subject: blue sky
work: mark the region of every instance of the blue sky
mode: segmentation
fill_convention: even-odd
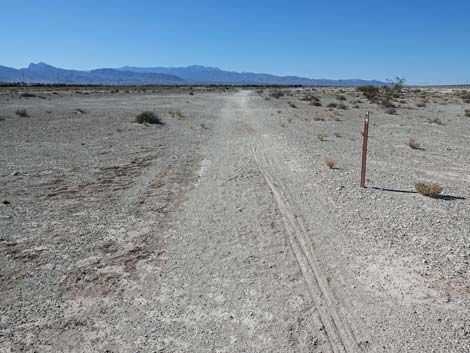
[[[32,62],[42,61],[58,67],[78,69],[89,69],[101,67],[140,66],[183,66],[197,64],[239,71],[266,72],[282,75],[297,75],[315,78],[346,78],[383,79],[404,76],[408,83],[423,84],[470,83],[470,0],[427,1],[419,0],[295,1],[248,1],[244,0],[224,1],[177,1],[71,0],[67,1],[47,0],[0,0],[0,66],[23,67]]]

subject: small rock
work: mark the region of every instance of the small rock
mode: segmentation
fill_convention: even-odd
[[[5,205],[9,205],[10,203],[11,202],[7,200],[3,200],[2,203]]]

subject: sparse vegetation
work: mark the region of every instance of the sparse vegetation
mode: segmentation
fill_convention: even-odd
[[[331,169],[335,169],[336,163],[337,162],[333,159],[329,158],[325,158],[324,161],[326,166]]]
[[[75,110],[75,111],[80,114],[88,114],[86,113],[88,112],[83,109],[79,109],[81,108]]]
[[[337,108],[338,106],[338,104],[334,102],[332,102],[328,104],[327,107],[330,108]]]
[[[316,106],[322,106],[321,102],[319,98],[311,94],[308,94],[301,99],[301,100],[305,101],[310,102],[311,105]]]
[[[337,105],[338,109],[347,110],[348,108],[344,103],[340,103]]]
[[[20,117],[29,117],[29,116],[28,112],[24,109],[18,109],[20,110],[16,110],[15,114]]]
[[[185,117],[183,113],[180,110],[172,111],[170,109],[169,113],[171,117],[175,118],[175,117],[179,119],[184,119]]]
[[[319,133],[318,135],[317,133],[317,138],[321,141],[323,142],[328,136],[328,135],[323,133]]]
[[[392,107],[385,109],[385,113],[391,115],[396,115],[397,113],[397,112],[396,108]]]
[[[419,102],[415,105],[418,107],[426,107],[426,103],[422,102]]]
[[[296,104],[290,101],[288,103],[291,108],[297,108],[297,106],[295,105]]]
[[[437,118],[429,118],[428,121],[429,123],[434,124],[441,125],[443,124],[441,120],[440,119],[436,117]]]
[[[416,183],[415,186],[416,191],[422,195],[430,197],[436,197],[440,195],[442,191],[442,187],[439,184],[435,183]]]
[[[21,92],[20,97],[27,98],[32,98],[37,97],[37,95],[33,93],[25,92],[26,93],[22,93]]]
[[[149,111],[145,111],[136,116],[136,122],[138,122],[140,124],[146,123],[149,124],[163,124],[163,123],[158,115],[154,112]]]
[[[348,99],[343,95],[338,95],[337,98],[339,101],[345,101]]]
[[[465,109],[464,113],[466,117],[470,117],[470,109]]]
[[[419,149],[421,149],[420,145],[417,142],[414,138],[410,138],[407,144],[410,148],[418,150]]]
[[[275,90],[270,93],[270,96],[276,99],[278,99],[284,96],[285,96],[285,92],[284,92],[281,90]]]

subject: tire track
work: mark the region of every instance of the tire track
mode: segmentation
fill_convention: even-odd
[[[287,238],[294,254],[317,310],[320,322],[324,327],[324,332],[332,351],[340,353],[352,353],[361,351],[349,326],[340,316],[335,306],[335,301],[325,276],[322,272],[319,262],[313,251],[313,247],[308,237],[308,233],[304,225],[292,210],[285,188],[279,180],[274,180],[273,173],[277,168],[278,163],[266,153],[258,136],[261,130],[258,121],[250,121],[255,125],[257,133],[251,129],[247,130],[247,134],[253,137],[252,146],[252,156],[272,193],[282,217]],[[249,117],[250,113],[247,106],[247,97],[243,96],[241,104],[245,111],[245,116]]]
[[[282,217],[288,239],[311,295],[319,313],[321,321],[325,328],[325,332],[333,352],[342,352],[351,353],[359,351],[359,347],[351,330],[343,321],[340,317],[335,307],[333,296],[328,285],[327,280],[321,271],[318,259],[310,249],[312,248],[307,238],[307,232],[304,226],[292,210],[282,186],[275,183],[267,167],[273,165],[272,160],[261,152],[258,147],[254,144],[252,148],[253,157],[274,197]]]

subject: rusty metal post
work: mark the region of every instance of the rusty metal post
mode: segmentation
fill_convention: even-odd
[[[360,187],[365,188],[366,171],[367,151],[368,138],[369,120],[369,113],[367,110],[364,123],[363,138],[362,159],[361,170],[361,174]]]

